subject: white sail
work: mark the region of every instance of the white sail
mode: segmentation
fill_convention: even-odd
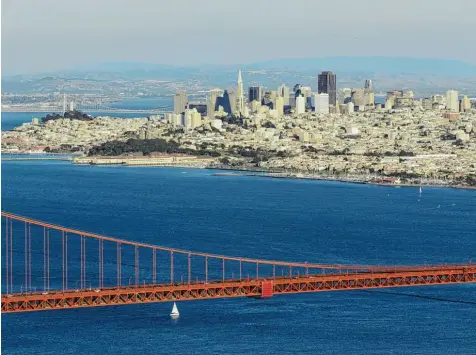
[[[420,195],[422,192],[422,187],[420,186],[419,191]]]
[[[172,312],[171,310],[170,316],[173,317],[177,317],[179,316],[179,312],[175,302],[174,301]]]

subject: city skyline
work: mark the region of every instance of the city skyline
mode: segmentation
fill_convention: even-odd
[[[257,3],[246,0],[239,5],[252,11],[240,11],[231,5],[209,0],[198,3],[185,0],[178,5],[162,2],[142,1],[142,6],[129,8],[126,1],[115,1],[113,7],[107,0],[97,4],[90,0],[79,3],[52,0],[40,3],[30,0],[19,1],[3,1],[2,43],[4,52],[2,58],[4,72],[31,72],[66,68],[89,63],[134,61],[181,65],[218,64],[236,64],[280,58],[299,58],[329,56],[412,56],[420,58],[436,58],[455,59],[476,64],[476,50],[469,45],[476,26],[470,15],[476,10],[476,4],[458,0],[447,6],[439,2],[424,0],[414,3],[408,0],[402,0],[399,6],[387,11],[388,4],[373,0],[361,9],[350,1],[342,1],[338,5],[303,1],[281,4],[272,17],[266,16],[270,2]],[[323,18],[318,22],[325,28],[334,28],[325,36],[319,36],[319,46],[310,47],[305,44],[316,40],[315,16],[317,12],[335,13],[337,17]],[[247,40],[255,29],[242,24],[260,20],[260,41]],[[207,16],[214,18],[212,25],[191,20]],[[457,34],[447,30],[442,24],[458,26]],[[290,30],[280,31],[280,39],[276,41],[276,31],[283,28],[284,23]],[[179,18],[184,25],[170,30]],[[295,24],[304,29],[298,33],[291,30]],[[331,26],[338,17],[342,26]],[[72,15],[80,21],[68,21]],[[141,26],[135,26],[136,20],[140,20]],[[65,57],[57,53],[69,53]],[[227,20],[232,15],[235,21]],[[445,43],[444,49],[438,44]],[[128,51],[122,50],[126,44]],[[190,11],[183,12],[184,7]]]

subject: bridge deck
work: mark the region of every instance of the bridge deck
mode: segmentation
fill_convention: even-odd
[[[291,277],[267,278],[219,282],[210,282],[153,285],[60,291],[39,293],[17,294],[4,295],[2,298],[1,311],[6,313],[75,308],[160,302],[240,297],[269,297],[273,295],[310,292],[337,291],[380,288],[471,283],[476,282],[476,266],[468,265],[452,269],[450,268],[432,269],[417,271],[401,271],[393,272],[316,275],[312,275],[301,277]]]

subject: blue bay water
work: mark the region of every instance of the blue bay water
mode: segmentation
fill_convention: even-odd
[[[24,123],[31,123],[34,117],[40,118],[45,117],[48,113],[43,112],[39,113],[12,112],[2,112],[1,117],[1,131],[7,131],[12,130],[16,127],[20,126]],[[134,113],[116,113],[94,112],[87,113],[96,116],[111,116],[123,118],[128,118],[147,117],[150,116],[146,114]]]
[[[170,97],[165,97],[163,98],[144,98],[140,99],[136,98],[126,99],[106,105],[118,109],[146,109],[155,109],[159,107],[173,107],[173,99]],[[14,129],[22,124],[31,122],[34,117],[40,118],[45,116],[49,113],[41,112],[32,113],[18,112],[1,112],[1,130],[5,131]],[[94,116],[110,116],[124,118],[148,117],[150,114],[130,113],[118,113],[96,112],[85,112]]]
[[[74,166],[67,162],[34,162],[2,161],[2,210],[75,228],[141,242],[227,255],[311,262],[381,265],[466,262],[476,254],[476,191],[435,188],[425,188],[419,202],[417,188],[396,188],[313,181],[227,176],[213,176],[214,171],[174,168],[135,168]],[[178,303],[181,315],[176,323],[168,317],[172,304],[164,303],[2,315],[2,349],[4,354],[219,354],[475,354],[476,286],[468,284],[391,289],[380,291],[349,291],[279,296],[264,300],[246,299],[210,300]]]

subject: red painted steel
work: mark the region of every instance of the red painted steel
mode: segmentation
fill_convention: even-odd
[[[5,231],[5,286],[6,294],[2,295],[1,312],[15,312],[156,302],[237,297],[270,297],[280,294],[376,288],[468,283],[476,281],[476,265],[398,266],[360,266],[284,262],[201,253],[134,242],[80,231],[2,212],[6,220]],[[18,293],[12,281],[13,221],[24,222],[24,241],[17,245],[24,244],[24,284]],[[32,274],[31,245],[32,240],[31,225],[43,227],[43,292],[36,292],[31,283]],[[68,235],[80,239],[80,278],[72,291],[68,286]],[[50,247],[54,252],[55,238],[50,239],[50,231],[61,231],[61,261],[62,283],[61,290],[50,290],[50,269],[60,257],[51,256]],[[116,250],[116,275],[115,285],[105,286],[105,241]],[[151,285],[140,279],[139,248],[144,249],[142,260],[146,255],[145,249],[151,250],[152,260]],[[134,260],[125,260],[124,265],[131,266],[135,281],[132,285],[129,277],[128,286],[122,286],[123,247],[134,247]],[[157,252],[169,253],[170,266],[159,268],[160,276],[170,270],[170,279],[157,283]],[[97,262],[97,275],[93,271],[90,280],[85,277],[94,268],[88,267],[86,258],[86,239],[98,240],[98,253],[89,254],[88,264]],[[192,260],[204,258],[204,266],[192,274]],[[187,270],[187,280],[182,273],[180,284],[175,282],[175,273]],[[210,272],[210,260],[221,263]],[[91,285],[97,277],[97,288],[93,290]],[[235,271],[239,265],[239,278],[235,280]],[[247,278],[243,278],[243,267],[247,267]],[[276,267],[281,269],[281,277],[276,276]],[[255,267],[254,278],[248,271]],[[96,243],[87,243],[90,249]],[[289,267],[289,273],[284,271]]]
[[[5,283],[6,287],[5,287],[7,294],[9,291],[9,271],[10,267],[9,258],[9,237],[10,239],[9,232],[9,220],[7,216],[5,226],[5,261],[6,265],[5,278]]]
[[[274,291],[273,281],[270,281],[266,280],[261,283],[261,298],[268,298],[273,296],[273,289]]]
[[[263,293],[262,287],[268,280],[244,280],[226,282],[171,285],[146,285],[139,287],[108,288],[99,290],[83,290],[63,292],[15,294],[2,298],[1,310],[5,313],[104,306],[111,305],[122,305],[142,303],[179,301],[239,297],[261,297]],[[458,284],[476,282],[476,266],[469,266],[457,269],[427,270],[410,272],[406,271],[392,273],[363,273],[344,275],[339,274],[329,275],[312,275],[308,277],[294,278],[278,278],[273,281],[273,295],[295,293],[366,289],[431,285]]]

